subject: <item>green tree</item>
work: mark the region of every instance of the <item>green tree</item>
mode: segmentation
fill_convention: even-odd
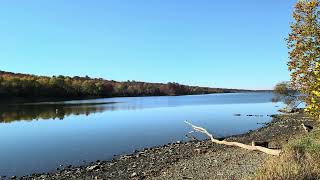
[[[95,87],[96,89],[95,83],[89,80],[86,80],[82,83],[81,88],[81,89],[84,95],[89,95],[87,96],[94,95]]]
[[[299,104],[301,104],[302,100],[301,100],[299,92],[293,89],[291,86],[290,82],[281,82],[276,85],[274,89],[274,97],[272,100],[273,102],[277,102],[281,101],[287,105],[284,109],[284,111],[289,112],[295,111],[293,110],[298,107]]]
[[[293,14],[294,21],[291,25],[291,32],[287,40],[287,44],[289,49],[289,56],[290,60],[288,63],[289,69],[291,72],[291,77],[292,87],[301,92],[304,96],[304,100],[307,106],[306,110],[312,115],[318,117],[320,117],[319,107],[320,103],[316,104],[314,102],[316,96],[314,92],[319,92],[319,86],[313,86],[320,83],[315,73],[317,63],[320,63],[320,21],[319,0],[301,0],[296,3],[295,8]]]

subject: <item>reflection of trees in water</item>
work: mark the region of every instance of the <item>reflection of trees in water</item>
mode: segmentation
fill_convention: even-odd
[[[15,121],[19,121],[23,120],[28,121],[36,120],[57,119],[62,120],[66,117],[72,115],[89,115],[93,113],[99,113],[103,112],[107,110],[113,110],[112,106],[105,106],[102,104],[30,104],[28,105],[15,105],[0,107],[0,123],[7,123]]]
[[[16,105],[0,106],[0,123],[8,123],[18,121],[23,121],[42,120],[53,119],[62,120],[66,117],[73,115],[88,115],[96,113],[101,113],[107,111],[127,110],[131,110],[144,109],[148,107],[141,104],[121,103],[104,103],[106,102],[99,103],[93,102],[95,103],[65,103],[67,104],[59,103],[40,103],[26,104]]]

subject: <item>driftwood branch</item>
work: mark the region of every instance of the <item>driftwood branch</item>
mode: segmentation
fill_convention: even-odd
[[[208,136],[213,143],[225,145],[230,146],[235,146],[249,150],[254,151],[260,151],[270,155],[279,156],[281,152],[281,150],[275,149],[271,149],[259,146],[252,145],[248,145],[237,142],[228,142],[223,140],[221,141],[214,138],[212,134],[211,134],[205,129],[201,127],[196,126],[187,121],[184,122],[186,123],[192,127],[195,131],[202,133]]]

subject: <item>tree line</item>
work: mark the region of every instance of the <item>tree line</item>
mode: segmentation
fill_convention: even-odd
[[[46,76],[40,76],[0,71],[0,97],[11,97],[34,98],[74,98],[97,97],[123,97],[146,96],[163,96],[167,95],[171,96],[182,95],[205,94],[214,93],[224,93],[237,92],[240,90],[232,89],[210,88],[206,87],[190,86],[183,85],[176,83],[169,83],[165,84],[159,83],[153,83],[130,81],[120,82],[98,78],[83,77],[55,76],[50,77]]]

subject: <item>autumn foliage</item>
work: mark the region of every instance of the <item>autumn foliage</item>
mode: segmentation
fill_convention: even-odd
[[[81,77],[55,76],[49,77],[24,74],[19,74],[1,71],[0,72],[0,100],[6,98],[14,97],[33,98],[76,98],[99,97],[116,97],[139,96],[151,96],[174,95],[180,95],[203,94],[223,92],[237,92],[236,90],[190,86],[181,85],[177,83],[169,83],[165,84],[159,83],[151,83],[131,81],[120,82],[107,80],[99,78]]]
[[[291,78],[292,86],[297,90],[304,96],[304,100],[307,106],[306,111],[312,115],[320,118],[320,106],[319,93],[320,83],[319,74],[320,52],[320,15],[319,6],[320,4],[318,0],[299,0],[295,6],[295,9],[293,15],[294,21],[291,25],[291,32],[287,40],[288,47],[290,50],[289,54],[290,60],[288,63],[289,69],[291,72]]]
[[[317,63],[316,66],[315,70],[313,72],[314,77],[315,77],[317,82],[311,85],[311,95],[308,99],[308,106],[306,109],[307,112],[312,115],[319,118],[320,119],[320,83],[320,63]]]

